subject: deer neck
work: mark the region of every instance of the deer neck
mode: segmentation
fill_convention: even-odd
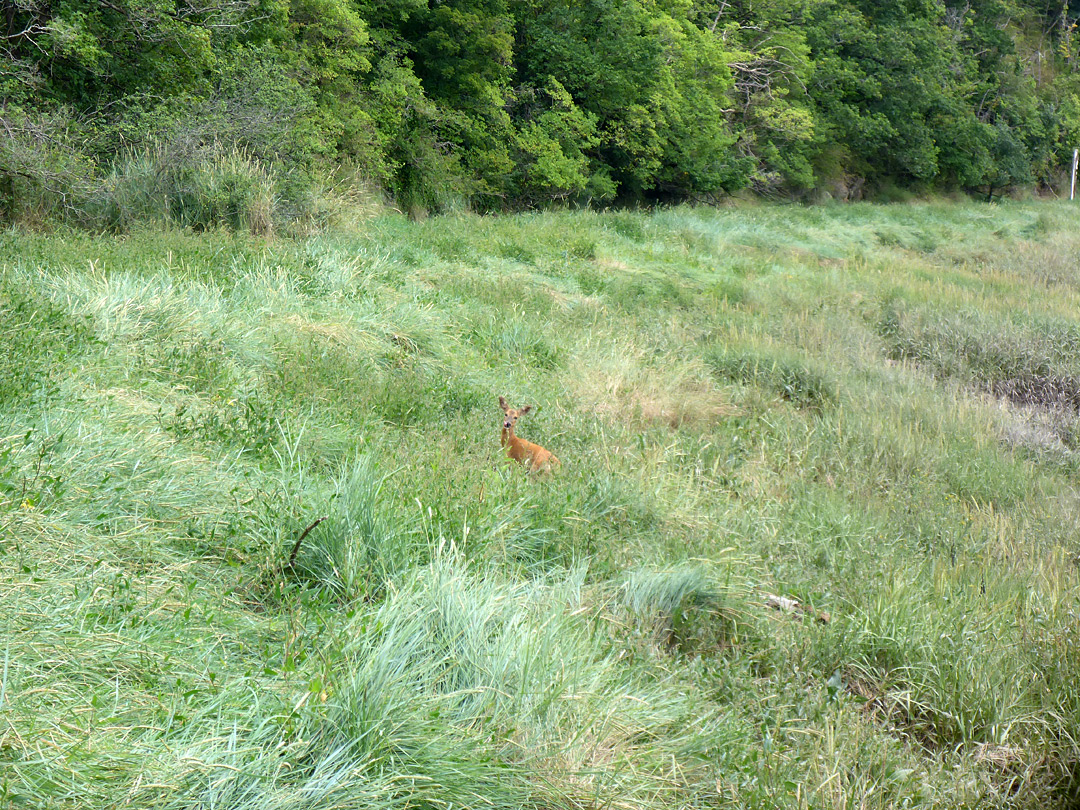
[[[513,428],[507,428],[503,427],[501,434],[501,446],[505,447],[514,443],[516,439],[514,435]]]

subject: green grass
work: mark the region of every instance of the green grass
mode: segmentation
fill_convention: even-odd
[[[1080,215],[1064,203],[1014,203],[531,214],[512,217],[372,218],[355,230],[294,241],[163,230],[116,238],[6,231],[0,243],[0,807],[231,808],[667,807],[794,808],[1066,807],[1080,804],[1080,597],[1075,488],[1080,469]],[[517,430],[563,460],[555,476],[534,479],[506,461],[499,445],[499,395],[532,408]],[[774,595],[797,601],[805,612],[772,610]]]

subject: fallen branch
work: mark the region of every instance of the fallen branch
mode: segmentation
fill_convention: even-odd
[[[292,549],[288,562],[285,568],[290,569],[293,567],[303,540],[315,527],[328,518],[330,516],[324,516],[317,519],[312,523],[301,533]]]

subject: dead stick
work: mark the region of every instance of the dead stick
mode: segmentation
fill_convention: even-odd
[[[304,538],[320,523],[330,516],[324,516],[317,519],[312,523],[301,533],[292,549],[286,568],[292,568]]]

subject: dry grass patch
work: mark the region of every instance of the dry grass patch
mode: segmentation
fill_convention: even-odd
[[[674,429],[686,426],[703,426],[739,413],[709,382],[688,377],[681,380],[672,388],[669,383],[644,374],[640,376],[598,372],[577,390],[578,397],[586,402],[586,407],[601,418],[631,426],[664,425]]]
[[[348,345],[355,338],[355,330],[345,323],[318,321],[307,319],[298,314],[293,314],[280,319],[284,323],[292,327],[301,334],[314,335],[340,345]]]
[[[599,268],[606,270],[622,273],[632,273],[637,272],[632,266],[620,260],[606,256],[602,256],[595,259],[593,263]]]

